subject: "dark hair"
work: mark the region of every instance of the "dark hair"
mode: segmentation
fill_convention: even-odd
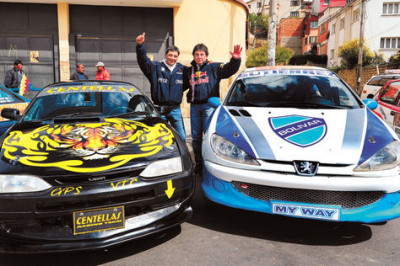
[[[202,43],[199,44],[197,44],[193,49],[192,55],[194,56],[195,52],[198,51],[204,51],[207,57],[209,55],[207,46]]]
[[[165,54],[168,54],[168,52],[173,51],[174,51],[178,52],[178,56],[180,55],[180,51],[178,47],[174,45],[170,45],[172,46],[169,46],[166,50]]]
[[[18,66],[16,65],[21,64],[23,65],[22,61],[21,61],[17,59],[14,61],[14,66]]]
[[[80,65],[85,66],[81,63],[77,63],[76,66],[76,68],[79,68]]]

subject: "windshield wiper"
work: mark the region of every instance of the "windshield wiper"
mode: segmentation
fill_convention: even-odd
[[[269,103],[264,106],[267,107],[292,107],[309,108],[313,108],[332,109],[344,109],[345,107],[340,106],[336,106],[321,104],[317,103],[301,102],[278,102],[276,103]]]
[[[253,102],[245,101],[233,101],[231,102],[227,102],[227,106],[242,106],[255,107],[259,107],[262,105]]]
[[[82,122],[101,122],[102,118],[100,117],[101,113],[97,112],[77,112],[76,113],[64,114],[55,116],[52,118],[53,122],[54,123],[58,123],[73,122],[77,121]]]
[[[106,118],[121,117],[123,118],[128,117],[142,116],[151,117],[151,113],[150,115],[149,112],[143,111],[132,111],[134,112],[123,113],[115,115],[106,116]]]

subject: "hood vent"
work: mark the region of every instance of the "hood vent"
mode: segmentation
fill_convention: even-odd
[[[238,110],[233,109],[229,109],[229,112],[234,116],[240,116],[251,117],[251,114],[245,110],[242,109]]]

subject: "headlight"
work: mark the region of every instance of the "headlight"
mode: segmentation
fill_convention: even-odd
[[[153,177],[167,175],[175,173],[183,172],[182,161],[180,157],[176,157],[174,158],[156,161],[150,164],[141,172],[140,176],[145,177]]]
[[[355,168],[354,171],[368,171],[387,170],[391,169],[399,165],[400,161],[400,144],[398,141],[394,141],[381,149],[368,159],[360,165]]]
[[[34,176],[26,175],[0,175],[0,193],[15,193],[32,192],[36,192],[46,190],[52,187],[50,185],[42,179],[38,177]]]
[[[239,163],[255,165],[259,165],[259,163],[249,155],[237,146],[224,138],[214,133],[211,137],[211,146],[214,152],[219,156],[225,159],[235,162]]]

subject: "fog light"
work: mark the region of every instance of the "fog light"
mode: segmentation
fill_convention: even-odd
[[[214,189],[218,192],[223,192],[225,188],[224,189],[224,184],[220,181],[216,179],[215,178],[212,182],[212,185]]]

